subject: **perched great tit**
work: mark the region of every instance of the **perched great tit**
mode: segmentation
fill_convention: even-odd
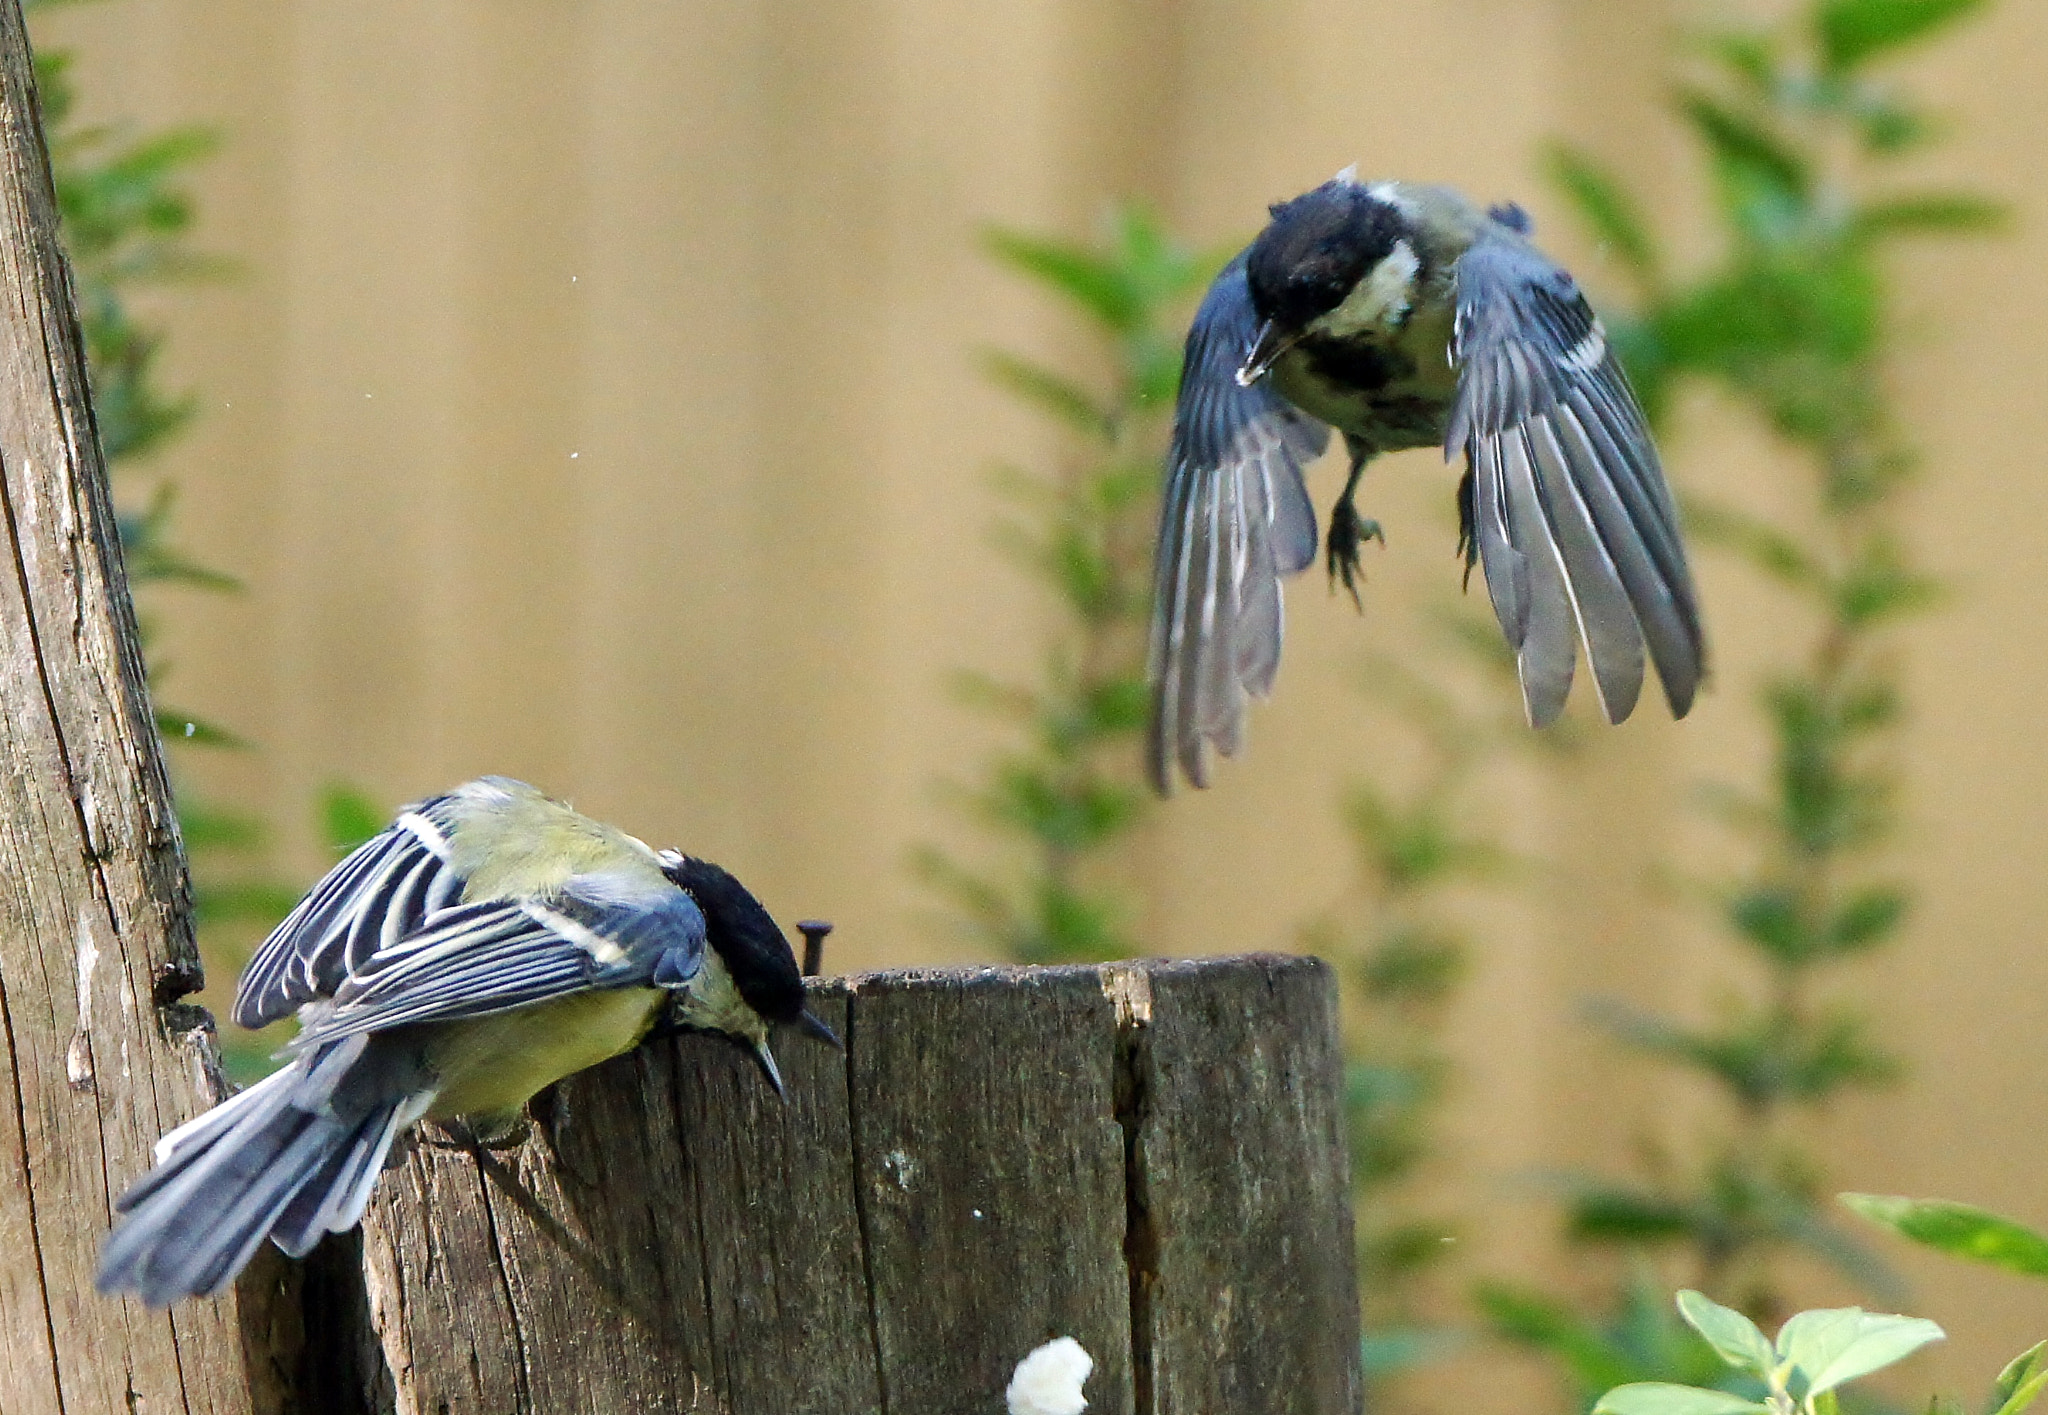
[[[322,879],[257,951],[239,981],[232,1017],[252,1029],[297,1012],[301,1027],[284,1068],[161,1138],[154,1166],[115,1205],[125,1216],[104,1243],[96,1283],[102,1293],[134,1291],[152,1306],[222,1290],[268,1237],[292,1257],[358,1222],[396,1139],[421,1118],[456,1121],[483,1143],[517,1133],[522,1105],[547,1084],[635,1047],[654,1029],[710,1029],[750,1048],[779,1094],[783,1085],[767,1042],[771,1027],[788,1022],[837,1047],[839,1039],[805,1007],[805,989],[789,944],[761,903],[721,867],[671,851],[658,851],[515,780],[487,776],[409,808]]]
[[[1480,566],[1500,625],[1515,651],[1528,721],[1543,727],[1563,710],[1581,640],[1608,721],[1627,718],[1641,691],[1646,646],[1675,717],[1687,713],[1705,668],[1704,634],[1674,505],[1643,415],[1595,317],[1570,276],[1531,245],[1529,218],[1513,205],[1482,212],[1448,187],[1360,182],[1350,171],[1293,200],[1272,206],[1270,224],[1214,280],[1188,334],[1156,554],[1149,769],[1157,790],[1171,792],[1177,766],[1197,787],[1207,785],[1207,747],[1232,756],[1242,744],[1246,697],[1271,690],[1283,641],[1280,580],[1314,561],[1318,532],[1302,469],[1326,448],[1329,425],[1343,432],[1352,465],[1326,537],[1328,573],[1356,596],[1357,554],[1380,527],[1358,516],[1353,500],[1364,465],[1378,453],[1437,444],[1467,460],[1459,491],[1461,555]]]

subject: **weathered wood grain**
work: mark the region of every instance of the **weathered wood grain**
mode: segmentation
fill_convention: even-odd
[[[1125,1222],[1124,1143],[1116,1112],[1116,1016],[1096,968],[1057,968],[887,974],[853,982],[849,1070],[867,1266],[887,1408],[891,1411],[994,1409],[1018,1359],[1054,1335],[1072,1335],[1096,1358],[1090,1408],[1099,1415],[1130,1413],[1130,1288],[1122,1256]]]
[[[783,1107],[747,1055],[719,1039],[688,1037],[644,1048],[560,1085],[519,1151],[479,1157],[422,1145],[383,1184],[364,1229],[370,1309],[390,1362],[400,1410],[465,1412],[667,1410],[879,1411],[845,1119],[846,1075],[842,1059],[822,1047],[785,1045],[781,1059],[792,1099]],[[826,998],[817,1008],[828,1021],[843,1022],[843,1005]]]
[[[0,499],[7,566],[0,574],[0,1253],[0,1409],[12,1415],[136,1410],[236,1412],[262,1407],[275,1396],[278,1268],[266,1262],[239,1294],[165,1315],[96,1296],[91,1280],[113,1193],[145,1169],[156,1136],[209,1104],[210,1043],[201,1013],[176,1003],[200,984],[180,842],[143,679],[141,655],[87,389],[69,274],[57,242],[57,216],[18,0],[0,0]]]
[[[1150,1368],[1139,1375],[1152,1394],[1142,1409],[1162,1415],[1257,1411],[1262,1415],[1353,1415],[1360,1405],[1357,1365],[1358,1320],[1335,996],[1326,972],[1271,955],[1246,958],[1226,974],[1196,963],[1154,964],[1127,974],[1127,1034],[1135,1083],[1134,1206],[1143,1210],[1140,1268]]]
[[[791,1099],[780,1104],[745,1054],[718,1039],[687,1037],[656,1044],[561,1085],[518,1150],[480,1156],[424,1144],[385,1179],[364,1230],[368,1310],[387,1368],[368,1373],[351,1409],[470,1413],[690,1410],[739,1415],[912,1415],[996,1411],[1015,1361],[1052,1335],[1075,1336],[1098,1362],[1086,1390],[1096,1415],[1295,1412],[1347,1415],[1357,1408],[1356,1315],[1331,978],[1316,960],[1265,957],[1188,963],[879,974],[816,985],[816,1007],[847,1039],[845,1056],[791,1036],[779,1048]]]

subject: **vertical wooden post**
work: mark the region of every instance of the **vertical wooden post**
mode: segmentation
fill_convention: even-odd
[[[1086,1391],[1094,1415],[1355,1415],[1359,1401],[1357,1315],[1334,991],[1328,967],[1313,959],[1258,957],[1190,962],[880,974],[824,985],[813,1005],[848,1041],[846,1056],[788,1037],[779,1049],[790,1101],[779,1103],[749,1059],[728,1043],[695,1036],[653,1046],[563,1083],[518,1151],[480,1157],[423,1145],[383,1181],[363,1235],[369,1312],[380,1353],[357,1408],[481,1415],[671,1409],[742,1415],[998,1415],[1014,1363],[1053,1335],[1074,1336],[1097,1362]]]
[[[202,1013],[177,1001],[200,985],[181,848],[143,678],[140,650],[85,379],[81,339],[65,260],[19,0],[0,0],[0,504],[8,563],[0,578],[0,1255],[0,1409],[12,1415],[143,1410],[250,1411],[269,1380],[262,1303],[231,1297],[166,1314],[99,1298],[91,1286],[98,1242],[109,1221],[111,1192],[144,1169],[156,1135],[206,1106],[211,1049]]]

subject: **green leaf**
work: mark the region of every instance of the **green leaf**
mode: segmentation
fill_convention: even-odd
[[[1156,307],[1204,287],[1238,247],[1217,254],[1191,253],[1173,240],[1152,210],[1138,203],[1125,203],[1115,211],[1112,225],[1123,268],[1145,304]]]
[[[1938,602],[1943,591],[1939,582],[1908,567],[1898,546],[1883,540],[1873,540],[1845,574],[1836,589],[1836,610],[1847,623],[1856,626],[1869,626],[1897,616],[1924,609]]]
[[[1550,179],[1569,198],[1597,241],[1621,259],[1637,276],[1647,279],[1655,276],[1658,260],[1652,237],[1642,211],[1614,175],[1581,150],[1561,144],[1550,147],[1546,162]]]
[[[1804,158],[1762,123],[1703,94],[1692,93],[1682,96],[1679,107],[1713,151],[1727,201],[1751,237],[1772,237],[1795,225],[1809,205],[1813,179]]]
[[[1850,1014],[1819,1018],[1791,1027],[1779,1013],[1767,1011],[1735,1018],[1714,1031],[1693,1031],[1609,1000],[1597,1000],[1587,1008],[1592,1020],[1633,1046],[1706,1070],[1746,1104],[1764,1106],[1795,1099],[1817,1102],[1850,1085],[1879,1086],[1897,1077],[1896,1059],[1866,1042],[1864,1021]]]
[[[1457,1334],[1443,1329],[1422,1328],[1375,1329],[1361,1339],[1361,1364],[1368,1379],[1386,1377],[1445,1359],[1462,1344]]]
[[[1832,951],[1839,953],[1856,951],[1879,942],[1894,932],[1906,914],[1909,901],[1902,890],[1877,885],[1852,896],[1837,913],[1827,933]]]
[[[1963,235],[1996,233],[2009,226],[2010,208],[2003,202],[1966,193],[1920,193],[1871,203],[1863,207],[1853,219],[1853,230],[1862,237],[1882,237],[1916,235]]]
[[[1460,937],[1424,925],[1394,926],[1358,963],[1358,977],[1367,995],[1377,1000],[1428,1004],[1445,1000],[1465,974],[1467,948]]]
[[[387,815],[360,789],[344,783],[329,783],[321,794],[320,807],[323,838],[329,850],[338,858],[377,835],[386,825]]]
[[[1887,101],[1884,97],[1865,92],[1855,106],[1853,115],[1867,151],[1881,155],[1895,155],[1927,142],[1940,133],[1940,127],[1924,114]]]
[[[1055,372],[1026,359],[1000,351],[989,351],[982,356],[984,370],[992,381],[1045,412],[1073,430],[1092,439],[1106,441],[1114,434],[1109,413],[1080,385]]]
[[[196,919],[202,924],[236,922],[271,926],[282,920],[298,902],[301,892],[286,885],[265,881],[251,881],[224,885],[196,884],[194,892],[194,910]]]
[[[986,232],[986,245],[997,258],[1067,296],[1111,330],[1126,332],[1139,328],[1145,317],[1145,303],[1127,275],[1112,262],[1086,248],[998,228]]]
[[[1832,72],[1848,71],[1883,52],[1914,42],[1980,8],[1983,0],[1824,0],[1815,15],[1823,64]]]
[[[168,741],[235,750],[246,750],[250,745],[246,739],[202,717],[169,706],[155,710],[154,717],[159,735]]]
[[[1097,735],[1133,734],[1145,727],[1150,710],[1150,690],[1144,677],[1134,674],[1098,684],[1085,698],[1087,725]]]
[[[1900,1196],[1845,1193],[1838,1197],[1855,1212],[1906,1237],[1951,1255],[2032,1276],[2048,1277],[2048,1237],[2020,1223],[1979,1208],[1943,1200],[1915,1200]]]
[[[2015,1358],[2001,1372],[1994,1386],[1990,1415],[2019,1415],[2034,1402],[2048,1381],[2048,1368],[2044,1368],[2042,1359],[2044,1351],[2048,1351],[2048,1342],[2040,1342]]]
[[[253,815],[231,809],[219,809],[199,803],[190,793],[180,792],[177,802],[181,833],[188,851],[195,852],[218,850],[245,852],[261,848],[266,842],[267,832],[262,821]]]
[[[1770,99],[1776,91],[1779,75],[1779,62],[1775,37],[1769,33],[1733,30],[1705,35],[1702,42],[1705,49],[1758,98]]]
[[[1776,1363],[1773,1347],[1751,1320],[1740,1312],[1717,1303],[1696,1290],[1686,1289],[1677,1293],[1676,1304],[1681,1315],[1730,1365],[1766,1379]]]
[[[1565,1306],[1542,1294],[1514,1289],[1498,1284],[1483,1284],[1477,1292],[1478,1304],[1493,1330],[1503,1338],[1550,1353],[1563,1362],[1583,1385],[1592,1390],[1607,1389],[1631,1378],[1635,1373],[1627,1359],[1611,1350],[1600,1332]]]
[[[1574,1240],[1642,1245],[1704,1236],[1699,1217],[1680,1202],[1652,1193],[1646,1193],[1595,1182],[1579,1187],[1568,1203],[1568,1232]]]
[[[1946,1335],[1938,1325],[1925,1319],[1866,1312],[1858,1307],[1804,1311],[1787,1320],[1776,1342],[1778,1359],[1791,1365],[1803,1380],[1804,1394],[1810,1398],[1888,1366]]]
[[[1814,953],[1812,931],[1795,890],[1775,885],[1760,885],[1738,893],[1727,905],[1729,922],[1740,933],[1776,957],[1788,960],[1805,959]]]
[[[1659,1382],[1641,1382],[1620,1386],[1609,1391],[1594,1405],[1592,1415],[1768,1415],[1769,1406],[1727,1392]]]
[[[1702,541],[1735,551],[1764,573],[1788,587],[1817,590],[1827,585],[1827,573],[1797,537],[1745,511],[1719,503],[1688,497],[1684,505],[1687,529]]]

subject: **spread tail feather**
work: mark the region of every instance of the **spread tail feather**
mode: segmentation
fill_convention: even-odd
[[[169,1136],[158,1147],[158,1164],[119,1200],[122,1221],[103,1243],[96,1285],[102,1293],[133,1291],[154,1308],[188,1296],[215,1294],[229,1284],[269,1236],[294,1257],[306,1253],[325,1233],[344,1231],[358,1221],[397,1134],[426,1110],[433,1093],[380,1083],[382,1067],[359,1065],[370,1038],[358,1037],[312,1052]]]

